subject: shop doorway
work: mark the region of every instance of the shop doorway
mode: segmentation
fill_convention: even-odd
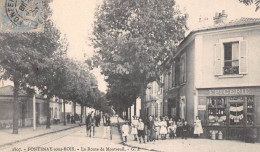
[[[244,102],[243,97],[230,97],[229,100],[228,112],[229,114],[228,121],[229,119],[229,137],[232,139],[239,140],[243,140],[244,136],[244,132],[245,118],[245,113]]]

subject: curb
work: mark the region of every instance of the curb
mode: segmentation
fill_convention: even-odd
[[[123,142],[119,143],[125,146],[140,150],[153,151],[159,151],[157,150],[144,148],[130,145],[125,143],[123,140],[122,135],[121,137],[121,141]],[[122,128],[120,126],[119,119],[118,122],[118,130],[121,135],[121,130],[120,128]]]
[[[74,126],[58,130],[49,132],[47,133],[40,134],[35,136],[30,137],[19,140],[18,140],[11,142],[1,145],[0,144],[0,148],[6,146],[21,142],[25,141],[39,137],[46,135],[55,133],[71,129],[78,127],[81,127],[77,125],[78,126]]]

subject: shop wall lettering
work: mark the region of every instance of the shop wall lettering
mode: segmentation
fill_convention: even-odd
[[[248,89],[215,89],[217,90],[213,89],[215,90],[209,90],[209,94],[210,96],[215,95],[246,95],[250,93],[250,90]]]

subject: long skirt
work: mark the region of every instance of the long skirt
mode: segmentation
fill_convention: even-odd
[[[156,135],[157,136],[161,135],[160,134],[160,127],[155,127]]]
[[[137,133],[137,128],[133,128],[132,126],[131,133],[131,134],[136,135]]]
[[[198,134],[198,135],[203,133],[203,130],[201,125],[199,126],[195,126],[194,129],[194,134]]]
[[[161,127],[160,132],[160,134],[167,134],[167,128],[165,127]]]

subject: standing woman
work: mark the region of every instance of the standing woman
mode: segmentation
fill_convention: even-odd
[[[129,131],[129,129],[128,122],[124,122],[126,123],[122,126],[122,135],[124,142],[127,142],[127,138]]]
[[[165,121],[165,117],[163,117],[161,122],[160,123],[161,128],[160,129],[161,139],[166,139],[167,129],[167,122]]]
[[[202,135],[203,133],[203,131],[201,121],[198,116],[196,116],[196,120],[194,122],[194,133],[195,137],[199,137],[201,133]]]
[[[131,125],[131,134],[134,135],[134,140],[137,141],[137,129],[138,121],[136,117],[137,116],[133,116],[133,119]]]
[[[160,122],[158,118],[156,116],[154,124],[155,126],[156,138],[158,141],[160,134]]]

